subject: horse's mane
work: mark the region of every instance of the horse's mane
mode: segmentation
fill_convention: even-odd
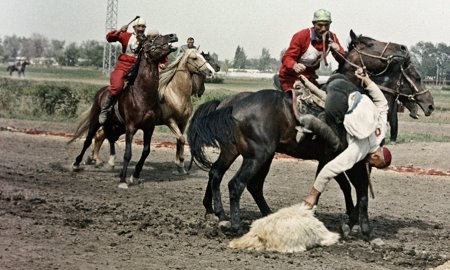
[[[169,82],[170,82],[177,71],[180,64],[181,63],[185,63],[187,60],[188,55],[194,50],[197,50],[195,49],[186,49],[183,54],[176,58],[172,63],[167,66],[167,68],[160,72],[159,89],[158,88],[160,100],[164,97],[164,93],[167,86]]]

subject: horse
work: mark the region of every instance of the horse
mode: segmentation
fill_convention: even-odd
[[[309,137],[297,144],[295,127],[298,123],[293,110],[293,98],[291,92],[283,92],[271,89],[264,89],[256,92],[246,92],[237,94],[222,101],[214,100],[201,104],[191,119],[187,132],[192,157],[198,165],[209,169],[209,178],[204,197],[203,204],[208,215],[214,214],[221,222],[227,219],[221,199],[220,184],[225,173],[238,156],[243,156],[241,167],[228,183],[230,198],[230,213],[231,231],[239,234],[243,232],[240,217],[240,198],[244,189],[248,189],[263,216],[270,214],[271,210],[264,198],[263,186],[275,153],[284,153],[296,158],[319,160],[318,171],[337,154],[322,138]],[[393,75],[387,73],[398,69],[408,61],[410,57],[406,46],[394,43],[381,42],[368,37],[356,36],[352,30],[350,33],[351,41],[345,63],[340,65],[338,71],[344,74],[356,84],[359,83],[353,72],[355,68],[364,66],[371,75],[381,74],[392,85]],[[335,177],[344,194],[348,222],[340,227],[342,232],[348,234],[352,227],[359,222],[363,237],[370,238],[371,229],[368,217],[368,191],[370,171],[366,167],[365,161],[360,161],[350,171]],[[340,152],[346,146],[345,129],[338,127],[329,119],[324,119],[337,134],[341,142]],[[210,162],[204,151],[205,145],[220,148],[219,156],[215,162]],[[350,185],[346,175],[356,189],[357,203],[353,204]],[[402,74],[394,74],[395,79]]]
[[[397,144],[398,126],[398,115],[397,115],[399,103],[407,105],[405,106],[409,111],[409,116],[414,119],[419,119],[417,101],[416,97],[419,95],[426,94],[428,91],[423,83],[420,75],[415,66],[410,63],[401,72],[405,74],[397,82],[395,88],[391,89],[381,88],[389,104],[388,119],[390,130],[390,135],[389,140],[391,144]],[[429,104],[430,108],[423,110],[426,116],[430,116],[434,109],[433,105]],[[411,84],[417,86],[412,93],[409,90]],[[405,88],[407,88],[405,92]]]
[[[176,137],[177,143],[175,162],[178,174],[186,174],[184,163],[184,148],[185,142],[184,133],[188,120],[192,113],[193,109],[191,96],[201,97],[205,89],[204,84],[206,77],[221,69],[214,59],[209,54],[201,53],[194,49],[187,50],[164,70],[161,70],[159,91],[163,93],[161,106],[163,117],[156,125],[167,125]],[[94,138],[94,145],[91,156],[87,158],[87,164],[92,164],[99,165],[103,163],[99,156],[100,148],[106,136],[101,128],[96,134]],[[114,167],[115,161],[115,148],[114,144],[110,146],[110,157],[108,163],[111,167]],[[188,86],[191,82],[191,87]]]
[[[143,139],[144,143],[141,156],[129,181],[133,183],[133,177],[139,179],[140,173],[146,159],[150,152],[150,144],[153,133],[158,120],[162,114],[160,106],[158,89],[159,85],[159,75],[158,62],[177,49],[170,43],[179,41],[176,34],[167,34],[165,35],[147,36],[143,41],[140,47],[137,60],[135,66],[137,69],[136,76],[133,80],[129,82],[118,98],[118,103],[116,113],[109,116],[103,127],[107,138],[111,146],[124,132],[126,142],[123,165],[120,175],[119,187],[127,188],[126,178],[128,166],[131,161],[133,136],[140,128],[143,132]],[[77,127],[73,137],[68,143],[72,142],[87,132],[86,138],[80,153],[76,158],[72,166],[73,171],[80,171],[80,166],[84,153],[90,145],[95,134],[100,127],[98,119],[101,109],[101,105],[108,87],[106,85],[96,93],[93,104],[88,112],[84,114]]]
[[[395,144],[397,139],[398,129],[397,106],[399,100],[410,112],[410,117],[416,119],[418,118],[418,105],[420,107],[426,116],[430,116],[434,109],[434,101],[429,89],[426,88],[422,81],[419,73],[416,68],[409,58],[403,65],[396,66],[398,70],[392,72],[393,74],[397,74],[397,79],[391,80],[384,76],[386,70],[382,70],[378,72],[373,72],[369,74],[374,81],[379,86],[388,102],[389,109],[388,114],[388,120],[390,127],[390,143]],[[353,74],[347,74],[354,82],[356,82]],[[338,73],[342,73],[339,69],[347,69],[347,67],[341,66],[337,70]],[[364,63],[359,63],[363,66],[364,66]]]
[[[207,77],[205,75],[201,74],[195,74],[192,76],[193,86],[193,94],[198,97],[202,96],[205,90],[205,82]],[[202,55],[205,59],[213,68],[215,72],[219,72],[220,71],[220,67],[219,65],[213,57],[212,58],[208,51],[208,53],[206,53],[202,51]]]
[[[8,73],[9,71],[10,76],[12,76],[13,72],[17,71],[19,77],[24,76],[25,78],[25,72],[26,66],[30,64],[30,62],[26,61],[21,61],[16,64],[9,65],[7,68]]]

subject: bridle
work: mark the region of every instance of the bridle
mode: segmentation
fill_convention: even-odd
[[[392,54],[394,55],[384,56],[384,55],[390,43],[389,41],[385,46],[380,55],[376,55],[368,53],[363,51],[355,45],[353,45],[353,48],[358,54],[359,59],[362,65],[360,66],[350,61],[343,55],[337,51],[334,52],[338,55],[347,63],[356,69],[361,68],[366,71],[368,70],[365,65],[363,60],[363,56],[365,56],[373,58],[378,59],[387,63],[385,68],[381,72],[374,74],[367,73],[372,77],[378,77],[384,74],[389,68],[396,58],[401,58],[401,73],[394,89],[377,84],[382,91],[390,93],[396,96],[397,100],[399,96],[405,96],[410,100],[415,101],[415,96],[423,94],[430,90],[427,89],[420,91],[411,78],[406,72],[406,70],[410,69],[412,65],[410,62],[406,68],[403,67],[405,63],[409,60],[409,56],[398,55]],[[412,94],[405,94],[400,92],[401,87],[404,83],[404,79],[408,82],[414,93]]]
[[[144,56],[144,57],[147,61],[148,59],[152,60],[152,59],[148,54],[149,51],[153,52],[154,51],[159,48],[164,48],[170,45],[168,43],[160,44],[154,44],[155,40],[162,36],[161,34],[157,35],[150,40],[145,40],[143,44],[141,46],[141,51]],[[148,49],[143,49],[147,46],[149,46],[150,44],[150,48]]]
[[[420,91],[406,71],[410,69],[413,66],[410,62],[406,68],[403,67],[403,63],[400,67],[401,73],[394,89],[386,87],[382,85],[378,85],[379,87],[382,91],[390,93],[396,96],[396,100],[397,99],[401,96],[403,96],[407,98],[412,101],[416,101],[415,97],[422,94],[429,92],[429,90],[427,89]],[[405,80],[409,85],[412,90],[413,88],[413,93],[411,94],[405,94],[400,92],[400,90],[403,85]]]

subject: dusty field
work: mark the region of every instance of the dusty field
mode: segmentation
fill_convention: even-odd
[[[290,254],[237,252],[227,248],[230,238],[222,233],[213,222],[205,220],[202,199],[208,173],[195,169],[187,176],[172,175],[174,150],[161,146],[160,142],[174,141],[167,133],[154,135],[152,151],[142,173],[144,184],[125,190],[117,189],[117,177],[124,145],[118,143],[118,161],[115,169],[87,167],[83,172],[73,173],[68,169],[81,148],[81,141],[67,146],[65,132],[70,132],[71,125],[0,119],[0,269],[425,269],[434,268],[447,262],[446,269],[450,267],[450,179],[450,166],[447,155],[450,151],[450,143],[410,143],[391,146],[394,157],[392,170],[374,170],[372,179],[376,197],[370,201],[369,212],[376,244],[363,241],[356,230],[346,239],[331,247],[313,249],[304,253]],[[266,182],[265,192],[268,202],[274,210],[299,202],[306,193],[313,179],[316,162],[280,158],[275,160]],[[337,231],[341,220],[345,220],[343,199],[337,184],[333,182],[321,198],[317,215],[331,231]],[[243,219],[246,224],[261,216],[247,191],[242,198]],[[52,135],[35,135],[5,130],[9,126],[24,131],[31,129],[50,131]],[[225,203],[229,205],[225,179],[222,187]],[[140,145],[135,145],[133,155],[134,162],[140,154]],[[235,172],[238,168],[236,164],[229,173]],[[106,159],[106,147],[101,154]],[[402,129],[409,126],[401,124]]]

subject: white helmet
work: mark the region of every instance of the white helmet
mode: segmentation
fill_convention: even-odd
[[[148,36],[156,36],[160,34],[159,31],[159,30],[153,28],[153,29],[148,30],[147,35]]]
[[[133,26],[139,25],[143,25],[146,26],[146,22],[145,19],[141,18],[137,18],[139,19],[135,20]]]

